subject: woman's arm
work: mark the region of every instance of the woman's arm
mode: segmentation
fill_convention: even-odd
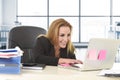
[[[83,64],[83,62],[79,60],[73,59],[61,58],[60,58],[58,62],[58,64]]]

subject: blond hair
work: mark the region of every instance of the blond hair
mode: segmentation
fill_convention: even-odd
[[[72,33],[72,27],[70,23],[65,20],[61,18],[59,19],[58,19],[52,22],[52,23],[49,28],[47,33],[46,36],[51,42],[54,46],[58,44],[58,40],[59,30],[61,26],[66,26],[70,28],[70,29]],[[74,53],[75,48],[70,40],[69,42],[68,40],[67,49],[67,53]]]

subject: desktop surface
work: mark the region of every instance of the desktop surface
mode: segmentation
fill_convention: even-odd
[[[100,71],[87,71],[83,72],[75,70],[69,69],[60,68],[56,66],[46,66],[44,70],[31,70],[23,69],[21,70],[21,74],[0,74],[0,80],[82,80],[80,79],[85,80],[91,80],[89,79],[94,80],[120,80],[120,78],[118,77],[110,77],[100,76],[98,75]]]

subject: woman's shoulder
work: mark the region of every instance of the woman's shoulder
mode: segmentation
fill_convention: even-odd
[[[39,36],[37,39],[41,41],[49,41],[49,39],[47,37],[43,36]]]
[[[50,46],[48,47],[52,46],[52,45],[49,39],[45,36],[41,36],[37,38],[37,43],[42,45],[42,46],[46,47]]]
[[[38,40],[36,40],[42,44],[51,44],[50,40],[45,36],[42,36],[38,37]]]

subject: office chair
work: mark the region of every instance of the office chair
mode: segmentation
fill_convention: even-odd
[[[33,26],[17,26],[19,27],[15,27],[11,29],[9,33],[8,48],[15,48],[16,46],[20,47],[20,49],[24,51],[23,56],[21,58],[21,63],[33,63],[34,61],[34,56],[33,58],[34,54],[32,53],[32,49],[34,46],[34,44],[36,40],[38,35],[42,34],[46,34],[46,30],[42,28]]]

